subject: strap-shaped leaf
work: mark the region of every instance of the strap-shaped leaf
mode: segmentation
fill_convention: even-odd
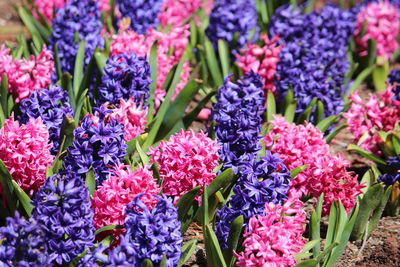
[[[7,168],[2,160],[0,160],[0,183],[2,187],[3,191],[3,196],[5,196],[7,201],[6,202],[10,213],[13,214],[16,209],[16,199],[14,199],[14,188],[12,184],[12,178]]]
[[[237,251],[238,247],[240,246],[239,241],[241,240],[244,220],[242,215],[238,217],[232,222],[229,234],[227,243],[228,245],[228,249],[224,251],[224,257],[226,262],[229,267],[233,267],[235,265],[236,259],[233,253],[233,251]]]
[[[208,68],[212,78],[213,78],[215,86],[219,86],[223,84],[223,78],[219,65],[217,61],[217,57],[215,53],[214,49],[211,43],[208,39],[209,38],[205,38],[204,46],[205,50],[205,55]]]
[[[272,120],[273,120],[273,115],[277,114],[276,113],[276,103],[274,94],[270,91],[268,91],[267,96],[267,102],[266,119],[268,122]]]
[[[229,60],[230,55],[228,46],[225,40],[219,39],[218,42],[218,49],[220,61],[221,62],[222,72],[223,77],[225,77],[229,75],[230,73],[230,58]]]
[[[96,189],[96,182],[94,173],[93,169],[90,169],[87,174],[86,177],[85,181],[85,185],[86,185],[89,191],[90,196],[94,196],[93,195]]]
[[[150,51],[149,62],[151,70],[151,76],[152,82],[150,86],[150,96],[148,101],[149,103],[149,108],[148,113],[146,119],[147,121],[151,121],[154,115],[154,106],[155,106],[154,102],[154,98],[157,82],[157,40],[152,46]]]
[[[349,144],[347,149],[351,151],[354,151],[358,153],[364,157],[372,161],[373,161],[378,164],[385,165],[386,165],[386,162],[383,160],[375,156],[369,152],[361,148],[356,145],[352,144]]]
[[[189,259],[193,254],[195,252],[197,243],[197,239],[192,239],[188,241],[182,246],[182,253],[178,262],[178,267],[181,267],[185,262],[189,260]]]

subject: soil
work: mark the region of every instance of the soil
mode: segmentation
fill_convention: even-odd
[[[337,266],[350,267],[356,266],[361,267],[377,267],[381,266],[389,267],[400,266],[400,217],[395,218],[391,217],[382,218],[377,227],[365,244],[360,241],[353,242],[349,242],[344,253]],[[16,5],[20,1],[12,0],[0,0],[0,45],[7,41],[11,43],[22,32],[26,32],[19,19],[12,5]],[[333,153],[341,153],[345,158],[351,162],[351,169],[355,171],[360,177],[366,169],[368,162],[357,154],[347,151],[347,145],[352,143],[352,134],[345,128],[336,138],[332,140],[331,147]],[[199,240],[195,254],[191,258],[188,266],[195,264],[199,266],[207,266],[201,227],[193,222],[183,239],[187,241],[194,238]],[[197,121],[190,127],[197,130],[206,130],[205,124]],[[362,92],[362,97],[366,97],[369,92],[365,88]],[[319,0],[316,5],[321,6],[324,1]],[[345,123],[343,121],[338,123]]]

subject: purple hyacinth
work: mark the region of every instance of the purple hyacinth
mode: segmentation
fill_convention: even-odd
[[[217,98],[217,103],[213,105],[213,110],[212,119],[216,121],[215,131],[217,140],[220,147],[219,152],[220,158],[224,163],[224,168],[232,168],[237,173],[240,167],[247,164],[254,159],[261,148],[259,143],[262,120],[261,116],[264,111],[264,102],[265,100],[260,77],[257,74],[251,73],[240,80],[236,84],[230,81],[230,75],[226,78],[224,84],[219,88]]]
[[[379,180],[384,183],[388,186],[392,185],[397,182],[395,181],[400,181],[400,155],[399,155],[392,157],[388,157],[387,161],[386,159],[387,167],[390,169],[389,172],[384,174],[379,177]]]
[[[32,201],[34,208],[32,214],[33,218],[40,223],[45,234],[46,247],[50,258],[53,264],[63,265],[69,263],[78,255],[88,248],[92,247],[94,239],[93,212],[89,198],[89,192],[82,179],[78,176],[76,176],[73,170],[67,168],[61,172],[48,178],[45,183],[39,190]]]
[[[233,53],[239,48],[243,47],[248,41],[255,42],[258,38],[259,30],[257,22],[258,17],[255,5],[254,0],[216,0],[210,16],[210,22],[208,28],[205,30],[208,37],[216,49],[218,44],[218,39],[226,40]]]
[[[69,100],[67,92],[63,90],[60,86],[54,85],[47,89],[43,89],[35,90],[28,98],[21,100],[20,107],[21,113],[19,117],[20,122],[26,124],[31,118],[35,119],[39,117],[41,118],[49,131],[50,140],[53,144],[51,151],[52,155],[56,155],[60,147],[61,137],[61,129],[64,119],[68,117],[73,117],[74,113],[69,103]]]
[[[291,177],[289,172],[283,161],[269,151],[266,151],[266,156],[261,158],[253,164],[246,165],[242,166],[240,173],[240,177],[233,189],[234,194],[223,208],[217,212],[216,233],[221,245],[223,249],[227,249],[227,241],[232,222],[241,215],[243,215],[245,227],[253,215],[263,214],[266,203],[278,203],[282,204],[287,198],[287,191],[289,190]]]
[[[348,89],[345,83],[345,77],[349,69],[349,63],[347,55],[347,50],[350,38],[353,32],[355,17],[352,11],[343,10],[333,5],[327,5],[319,12],[304,14],[299,9],[289,5],[285,5],[278,9],[272,20],[270,27],[270,33],[281,37],[285,44],[279,56],[280,61],[277,65],[276,82],[277,89],[280,99],[292,88],[297,102],[296,114],[302,114],[314,98],[320,101],[324,104],[325,117],[338,114],[343,109],[343,96]]]
[[[107,179],[114,168],[123,162],[123,159],[126,154],[127,145],[124,142],[124,126],[116,120],[107,117],[106,115],[113,112],[102,106],[99,108],[94,108],[95,111],[94,116],[88,115],[82,119],[81,126],[74,130],[74,140],[72,144],[67,150],[68,154],[64,160],[64,167],[68,166],[81,177],[85,178],[89,170],[93,169],[97,185],[101,185],[103,181]]]
[[[131,19],[130,27],[136,32],[140,34],[145,34],[148,29],[156,27],[159,24],[158,15],[160,13],[163,0],[134,0],[136,1],[128,0],[117,0],[119,10],[123,17],[127,17]]]
[[[6,219],[6,225],[0,228],[0,266],[27,266],[40,267],[52,266],[46,250],[45,235],[40,225],[35,220],[31,218],[27,220],[20,216],[17,211],[14,218],[10,217]]]
[[[49,45],[50,49],[54,50],[56,44],[58,44],[58,56],[60,60],[62,72],[74,73],[75,60],[81,40],[85,40],[85,46],[84,65],[86,66],[89,62],[96,48],[96,47],[103,48],[104,46],[104,40],[100,33],[102,28],[101,17],[98,1],[96,0],[72,0],[65,5],[64,8],[58,9],[52,24],[54,28],[49,40]]]
[[[104,74],[102,78],[102,82],[98,89],[98,93],[99,97],[98,104],[102,104],[108,102],[111,104],[119,104],[121,99],[128,100],[132,97],[134,97],[137,104],[146,103],[150,95],[151,73],[150,66],[146,59],[138,56],[134,53],[128,53],[110,57],[107,62],[104,68]]]
[[[388,82],[391,84],[396,86],[394,92],[395,96],[393,97],[397,100],[400,101],[400,69],[393,69],[390,73],[388,77]]]

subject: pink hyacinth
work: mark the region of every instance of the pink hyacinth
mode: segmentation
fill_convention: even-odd
[[[397,7],[393,6],[387,1],[370,2],[367,6],[363,7],[359,13],[358,13],[354,32],[356,43],[359,49],[361,57],[367,55],[367,43],[369,39],[373,39],[376,41],[377,51],[377,56],[381,56],[387,59],[392,59],[392,55],[398,48],[397,37],[399,33],[399,20],[400,18]],[[364,29],[365,31],[364,35],[363,35]]]
[[[25,125],[20,125],[18,121],[15,121],[13,115],[9,119],[5,120],[3,128],[0,131],[0,160],[2,160],[9,171],[12,177],[25,192],[30,196],[40,188],[46,179],[46,168],[52,165],[53,157],[50,152],[52,145],[49,141],[49,134],[47,129],[40,118],[32,119]]]
[[[172,27],[178,27],[183,25],[197,10],[203,6],[203,0],[164,0],[162,5],[161,12],[158,17],[161,24],[164,29],[169,25],[172,25]]]
[[[238,259],[237,266],[246,267],[250,267],[269,266],[274,267],[293,266],[297,263],[295,257],[296,254],[300,253],[306,242],[305,238],[301,235],[305,232],[306,216],[305,211],[302,209],[303,203],[298,199],[291,197],[282,206],[278,204],[266,203],[265,208],[265,215],[257,215],[250,219],[248,227],[245,230],[244,237],[245,239],[243,243],[244,250],[241,254],[234,253]]]
[[[116,119],[124,125],[124,140],[128,141],[139,136],[144,133],[147,121],[146,120],[147,108],[143,109],[141,106],[137,106],[133,98],[126,101],[122,98],[118,107],[113,109],[113,113],[110,114],[110,117]]]
[[[28,97],[35,89],[46,88],[51,84],[51,75],[54,69],[53,55],[50,50],[47,50],[45,46],[41,53],[36,57],[30,56],[29,60],[24,59],[18,60],[13,60],[9,54],[10,50],[3,45],[0,49],[0,80],[4,72],[7,76],[8,80],[8,90],[13,96],[16,103],[20,102],[23,99]]]
[[[150,154],[152,157],[151,163],[157,162],[161,179],[163,180],[162,189],[163,193],[169,196],[175,196],[175,202],[181,196],[197,186],[201,186],[208,185],[216,176],[214,169],[218,164],[219,159],[218,154],[218,147],[217,143],[202,132],[197,134],[191,130],[185,131],[181,130],[180,132],[172,136],[169,141],[163,141],[155,148],[150,148]],[[199,195],[196,200],[200,201]]]
[[[95,228],[98,229],[108,225],[123,225],[125,220],[125,206],[129,203],[140,193],[150,193],[144,195],[141,199],[149,208],[153,208],[157,202],[153,195],[159,194],[160,190],[148,167],[143,167],[139,166],[137,170],[133,171],[129,168],[131,167],[123,164],[116,168],[116,169],[109,179],[105,180],[98,188],[91,199],[94,212],[94,216],[93,219]],[[112,231],[114,236],[119,241],[119,236],[125,231],[122,229],[117,229]],[[118,244],[118,241],[113,244]]]
[[[150,30],[146,35],[140,35],[131,30],[126,30],[122,29],[118,34],[113,36],[113,40],[111,44],[111,55],[116,55],[128,52],[134,52],[140,56],[145,57],[145,56],[149,57],[152,45],[157,41],[157,75],[155,100],[156,102],[156,108],[158,108],[160,102],[162,102],[166,93],[162,88],[165,81],[169,73],[172,69],[180,60],[184,53],[188,44],[188,40],[189,32],[187,26],[183,27],[173,27],[170,32],[166,33],[154,30]],[[190,74],[190,68],[189,63],[187,60],[183,66],[180,82],[179,82],[172,98],[173,101],[189,80]]]
[[[382,142],[378,134],[379,131],[390,131],[394,129],[396,125],[400,120],[400,101],[393,98],[394,94],[393,91],[395,87],[389,85],[385,93],[377,94],[370,94],[368,100],[364,104],[359,94],[358,90],[349,97],[350,101],[350,108],[343,116],[347,119],[347,123],[352,134],[353,134],[355,142],[362,148],[379,156],[382,155],[379,144]]]
[[[352,172],[347,172],[346,168],[349,166],[349,162],[342,158],[341,156],[331,155],[329,151],[329,147],[324,138],[322,132],[310,123],[306,123],[306,125],[297,125],[293,123],[288,123],[282,116],[276,116],[271,123],[271,129],[265,137],[265,143],[266,147],[271,147],[271,151],[278,154],[288,168],[293,169],[305,165],[309,165],[306,169],[297,175],[291,182],[291,191],[294,193],[300,193],[306,195],[311,195],[317,198],[324,192],[325,197],[323,205],[324,216],[328,213],[333,200],[341,200],[347,210],[349,210],[355,205],[356,196],[360,194],[362,186],[358,184],[356,175],[355,177]]]
[[[43,16],[47,21],[49,23],[51,23],[54,15],[53,12],[54,10],[59,8],[63,8],[64,6],[69,0],[33,0],[34,3],[38,9],[38,10]],[[33,14],[35,18],[39,20],[40,18],[37,12],[33,11]]]
[[[262,34],[261,36],[264,41],[264,45],[261,47],[256,44],[248,43],[245,48],[240,51],[242,55],[238,54],[236,55],[237,59],[237,64],[245,74],[253,71],[258,74],[262,77],[264,85],[264,89],[266,92],[270,91],[274,93],[276,92],[274,81],[276,70],[277,63],[279,62],[279,54],[283,47],[278,44],[279,37],[275,37],[271,41],[266,34]]]

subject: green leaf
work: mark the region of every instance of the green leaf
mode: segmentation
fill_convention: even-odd
[[[209,223],[208,210],[209,210],[208,205],[208,200],[209,196],[207,187],[205,186],[204,185],[204,189],[202,197],[202,205],[200,210],[202,214],[202,221],[203,229],[203,233],[205,233],[205,229],[203,228]]]
[[[244,220],[242,215],[238,217],[232,222],[229,234],[227,243],[228,247],[228,249],[224,251],[224,256],[225,260],[228,265],[228,266],[233,267],[236,261],[236,259],[233,253],[233,251],[237,251],[238,246],[240,246],[239,241],[241,239],[243,227]]]
[[[77,126],[79,124],[81,117],[82,113],[82,109],[84,105],[86,96],[87,96],[88,90],[89,89],[85,89],[78,100],[76,104],[75,112],[74,117],[75,125]]]
[[[338,228],[338,224],[339,210],[338,205],[336,201],[333,201],[332,205],[331,206],[329,217],[327,234],[326,237],[326,241],[325,246],[328,247],[334,242],[336,232]]]
[[[295,265],[295,267],[313,267],[317,266],[318,262],[314,259],[310,259],[310,260],[303,261]]]
[[[208,194],[211,195],[215,194],[217,191],[222,190],[228,187],[229,185],[234,183],[235,181],[235,177],[234,173],[232,169],[226,169],[211,182],[207,188]]]
[[[61,61],[60,63],[59,52],[58,43],[56,43],[54,47],[54,56],[55,68],[57,75],[58,79],[61,80],[62,78]]]
[[[141,266],[142,267],[153,267],[153,264],[151,260],[149,259],[145,259],[147,260],[144,260]]]
[[[303,124],[305,120],[306,121],[309,121],[309,119],[314,108],[317,102],[317,98],[313,98],[313,99],[303,113],[304,114],[301,114],[297,120],[297,124]]]
[[[323,101],[322,103],[319,99],[317,102],[316,116],[315,119],[316,117],[316,122],[319,123],[323,121],[321,120],[323,120],[325,116],[324,111],[324,106]]]
[[[311,232],[311,239],[314,240],[319,240],[321,239],[320,232],[320,225],[322,213],[322,205],[324,198],[324,194],[321,194],[319,198],[315,209],[312,213],[311,218],[310,228]],[[316,242],[318,243],[313,247],[313,254],[314,258],[318,256],[320,253],[320,242]]]
[[[91,168],[87,173],[85,181],[85,185],[86,185],[89,191],[90,196],[94,196],[93,195],[96,189],[96,182],[94,172]]]
[[[208,266],[212,267],[216,266],[221,267],[227,267],[227,265],[225,261],[217,238],[214,232],[209,224],[208,224],[204,226],[207,239],[205,237],[205,244],[207,253],[208,265]]]
[[[16,209],[16,206],[14,197],[14,187],[12,184],[12,178],[7,168],[2,160],[0,160],[0,183],[2,187],[3,192],[3,196],[7,197],[6,198],[6,202],[9,208],[10,213],[13,214]]]
[[[68,92],[70,103],[73,109],[75,110],[76,106],[75,94],[74,93],[72,85],[72,77],[69,73],[66,73],[62,74],[61,82],[61,86],[63,89],[64,90]]]
[[[364,157],[372,161],[373,161],[378,164],[385,165],[386,165],[386,162],[383,160],[375,156],[369,152],[361,148],[356,145],[352,144],[349,144],[347,149],[350,151],[354,151],[358,153]]]
[[[33,207],[31,203],[31,199],[29,197],[20,187],[16,182],[15,180],[11,180],[14,190],[16,194],[26,213],[29,217],[30,217],[32,213]]]
[[[316,259],[317,262],[319,262],[323,260],[326,256],[330,254],[335,247],[339,245],[339,243],[335,242],[337,243],[332,243],[332,244],[322,251],[322,253],[320,253]],[[322,266],[326,266],[325,264]]]
[[[214,90],[210,92],[198,103],[198,104],[193,110],[186,115],[184,116],[183,121],[185,128],[188,128],[197,117],[200,112],[206,105],[210,100],[216,93],[218,91]]]
[[[267,96],[267,113],[266,111],[267,118],[266,118],[268,122],[273,120],[273,115],[277,114],[276,113],[276,105],[275,98],[274,94],[270,91],[268,91]]]
[[[356,90],[360,88],[361,85],[372,72],[375,67],[376,66],[369,66],[369,67],[363,70],[357,77],[353,82],[349,90],[349,94],[351,94],[356,91]]]
[[[371,38],[371,39],[368,40],[368,44],[367,51],[368,49],[367,61],[368,67],[371,66],[373,66],[376,61],[377,50],[376,47],[377,47],[376,40]]]
[[[196,249],[197,244],[197,240],[196,239],[192,239],[188,241],[182,246],[182,253],[178,262],[178,267],[180,267],[187,261],[188,261],[191,256],[192,256]]]
[[[324,133],[330,126],[337,122],[338,118],[338,116],[336,115],[332,115],[322,120],[316,125],[319,130]]]
[[[218,50],[221,64],[222,68],[222,74],[224,78],[230,74],[230,61],[229,57],[230,57],[229,49],[225,40],[219,39],[218,42]]]
[[[18,11],[19,16],[28,30],[31,36],[34,37],[35,35],[35,38],[33,38],[34,46],[35,44],[36,48],[41,49],[44,43],[45,43],[36,27],[35,26],[31,18],[31,17],[25,9],[21,6],[17,8],[17,13]]]
[[[307,165],[303,165],[291,170],[290,173],[291,177],[293,178],[295,177],[300,173],[306,169],[309,165],[305,164]]]
[[[94,53],[94,57],[97,67],[101,74],[105,73],[103,71],[105,66],[107,62],[107,57],[102,53],[98,51]]]
[[[73,80],[74,96],[79,97],[78,93],[80,88],[81,83],[83,79],[83,74],[84,68],[83,70],[84,65],[85,49],[85,40],[82,40],[79,45],[79,46],[75,60],[74,73]]]
[[[188,212],[192,207],[192,206],[194,203],[195,197],[198,195],[201,188],[200,186],[197,186],[182,196],[179,200],[176,206],[177,206],[178,210],[178,218],[180,222],[185,221],[185,218],[188,217]]]
[[[120,225],[109,225],[102,227],[95,231],[95,234],[96,236],[103,232],[112,230],[117,229],[123,229],[124,227]]]
[[[346,124],[342,124],[344,125],[339,125],[334,128],[331,133],[328,134],[325,139],[327,140],[325,141],[329,144],[333,139],[334,138],[344,129],[348,127],[348,125]]]
[[[2,76],[1,80],[0,95],[0,105],[1,103],[0,109],[1,107],[5,118],[8,117],[8,95],[9,97],[8,88],[8,78],[6,73],[3,73]]]
[[[311,13],[314,9],[315,4],[315,0],[308,0],[306,5],[305,10],[304,12],[307,13]],[[292,3],[293,7],[297,7],[297,0],[291,0],[291,5]]]
[[[374,68],[372,73],[373,81],[375,88],[378,92],[384,92],[386,88],[386,83],[389,72],[389,63],[387,59],[383,57],[377,57],[377,62],[375,68]]]
[[[223,84],[223,77],[220,70],[219,65],[218,67],[217,57],[215,53],[214,49],[210,41],[206,38],[205,41],[204,45],[205,49],[205,53],[207,64],[208,67],[212,78],[213,78],[215,86],[219,86]]]
[[[101,242],[104,246],[109,247],[114,240],[114,238],[111,234],[110,236],[108,236],[101,241]]]
[[[163,253],[162,259],[160,263],[160,267],[166,267],[167,261],[166,255],[164,254]]]
[[[378,223],[381,218],[388,201],[391,195],[392,191],[392,186],[388,186],[390,187],[386,188],[383,194],[380,202],[376,209],[375,208],[370,218],[370,221],[368,225],[368,231],[369,235],[371,234],[376,227]]]
[[[312,240],[305,244],[305,245],[302,250],[303,253],[310,251],[312,249],[320,243],[320,239],[314,239],[316,240]]]
[[[157,80],[157,45],[158,45],[157,41],[151,46],[149,61],[151,69],[151,76],[152,82],[150,86],[150,97],[148,101],[149,103],[149,108],[148,113],[146,119],[147,121],[151,121],[154,115],[154,96],[156,88]]]
[[[148,165],[150,164],[150,160],[148,156],[146,154],[142,149],[137,139],[136,142],[136,149],[138,152],[143,165],[144,166]]]

